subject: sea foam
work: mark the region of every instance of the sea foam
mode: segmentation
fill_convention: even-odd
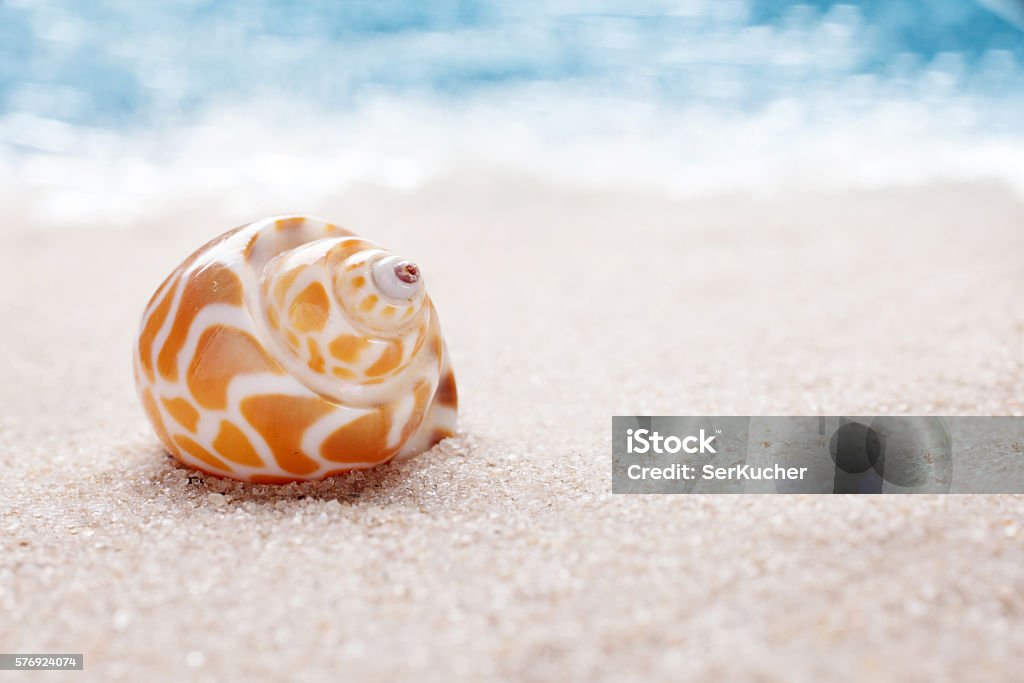
[[[0,8],[6,68],[0,71],[0,195],[44,222],[131,222],[164,203],[200,200],[243,211],[269,205],[309,206],[360,183],[412,190],[439,178],[493,171],[578,188],[653,191],[688,196],[751,191],[763,193],[854,188],[993,178],[1024,193],[1024,75],[1016,3],[946,1],[869,4],[725,2],[540,4],[536,5],[379,3],[325,7],[269,1],[245,8],[183,4],[158,8],[66,2],[7,4]]]

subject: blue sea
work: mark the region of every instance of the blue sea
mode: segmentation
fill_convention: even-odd
[[[842,188],[995,177],[1024,192],[1024,0],[868,0],[857,3],[750,0],[680,0],[676,2],[287,2],[0,1],[0,188],[0,192],[42,198],[34,207],[46,217],[67,218],[97,211],[134,211],[157,196],[220,196],[237,203],[268,195],[305,200],[340,191],[354,182],[411,188],[466,168],[491,169],[581,186],[646,188],[686,195],[739,191],[773,192],[796,187]]]

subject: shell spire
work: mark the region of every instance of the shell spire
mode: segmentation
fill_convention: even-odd
[[[165,448],[182,463],[218,476],[260,483],[315,480],[417,454],[454,433],[457,414],[457,390],[437,316],[418,265],[323,219],[301,216],[267,218],[227,232],[196,251],[165,280],[146,307],[134,347],[136,385],[146,413]]]

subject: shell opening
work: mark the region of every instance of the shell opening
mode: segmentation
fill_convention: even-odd
[[[408,284],[412,284],[418,281],[419,277],[419,269],[417,265],[409,261],[406,261],[395,264],[394,269],[396,276],[402,281]]]
[[[421,274],[419,267],[411,261],[398,256],[392,256],[380,260],[373,266],[372,273],[374,282],[382,294],[389,298],[396,300],[413,300],[422,290],[423,286]]]

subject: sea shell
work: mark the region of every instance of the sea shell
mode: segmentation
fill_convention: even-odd
[[[315,480],[422,452],[455,432],[457,391],[437,315],[416,265],[323,219],[301,216],[267,218],[235,229],[202,246],[164,281],[146,307],[134,347],[134,376],[143,407],[164,447],[185,465],[219,476],[260,483]]]

